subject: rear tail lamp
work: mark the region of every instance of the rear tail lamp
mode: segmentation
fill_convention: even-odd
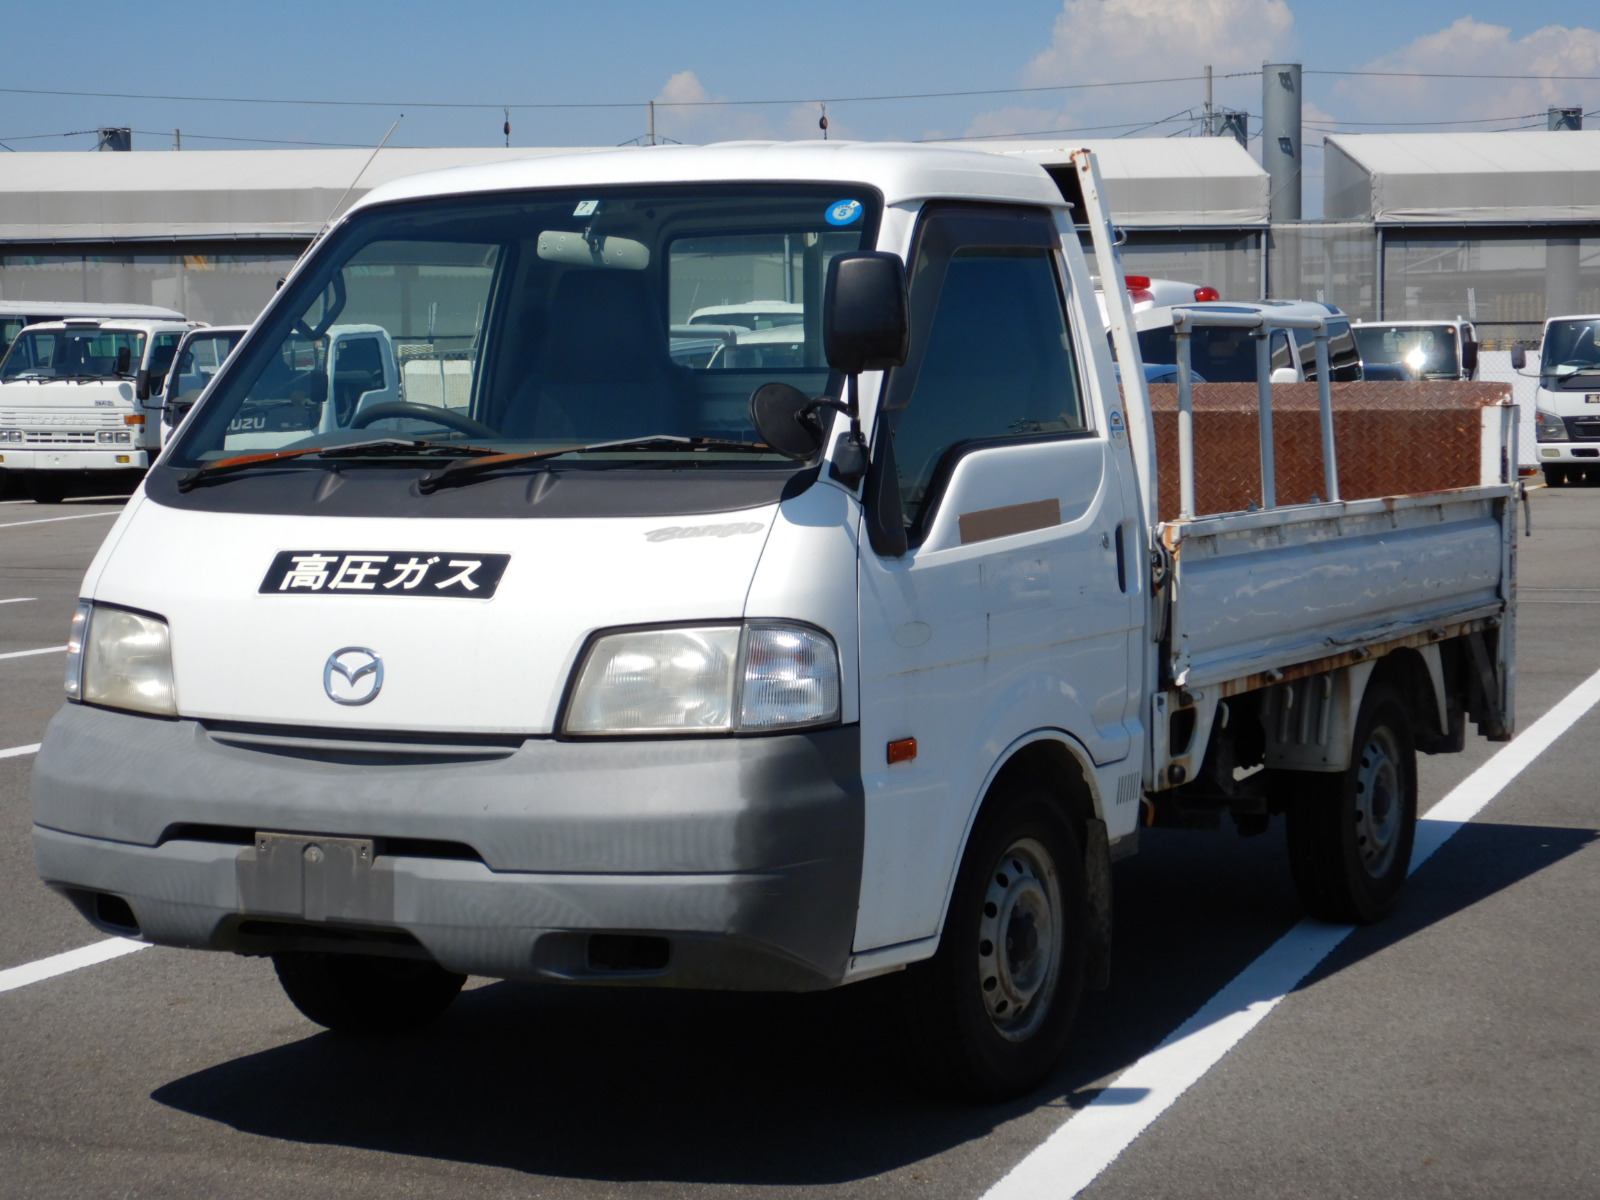
[[[1214,287],[1208,286],[1201,286],[1194,289],[1194,297],[1196,301],[1215,301],[1221,299],[1219,290]]]

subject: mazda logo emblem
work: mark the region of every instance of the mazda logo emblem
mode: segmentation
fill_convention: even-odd
[[[350,646],[335,651],[326,661],[323,673],[324,689],[331,700],[340,705],[353,706],[369,703],[377,696],[383,685],[384,672],[382,661],[376,653],[364,647]]]

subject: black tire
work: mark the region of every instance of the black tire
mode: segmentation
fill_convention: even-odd
[[[1568,469],[1564,466],[1551,465],[1543,467],[1542,471],[1546,485],[1552,487],[1564,486],[1568,480]]]
[[[912,1071],[937,1091],[973,1100],[997,1100],[1024,1094],[1046,1077],[1064,1049],[1084,986],[1088,909],[1081,849],[1068,820],[1044,788],[1024,785],[992,798],[974,829],[957,879],[938,952],[933,958],[908,968],[900,977],[901,1026]]]
[[[1381,918],[1395,906],[1409,870],[1417,817],[1416,758],[1411,720],[1396,691],[1384,682],[1369,685],[1358,715],[1350,765],[1340,774],[1296,773],[1299,794],[1288,805],[1287,836],[1292,875],[1300,898],[1311,916],[1339,924],[1368,924]]]
[[[272,956],[281,986],[299,1011],[311,1020],[332,1030],[355,1034],[388,1034],[408,1031],[422,1026],[440,1016],[459,992],[467,977],[447,971],[429,961],[357,955],[293,952]]]
[[[67,492],[66,481],[59,476],[49,472],[26,472],[25,477],[25,485],[28,495],[34,502],[42,504],[57,504],[63,501]]]

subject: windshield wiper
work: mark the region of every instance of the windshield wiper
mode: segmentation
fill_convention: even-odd
[[[456,443],[389,437],[332,446],[323,446],[235,457],[204,464],[179,477],[176,484],[180,492],[187,492],[199,483],[211,478],[308,455],[319,455],[325,458],[359,457],[385,455],[397,457],[445,452],[471,456],[492,456],[497,453],[490,448]]]
[[[479,478],[503,467],[540,461],[568,454],[618,450],[650,449],[661,445],[693,450],[739,449],[765,452],[771,450],[766,444],[734,440],[661,434],[621,440],[478,458],[456,462],[419,477],[418,490],[426,495],[442,487]]]

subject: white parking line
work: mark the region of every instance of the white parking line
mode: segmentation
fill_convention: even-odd
[[[123,510],[117,509],[69,516],[0,523],[0,528],[6,528],[64,521],[68,521],[118,515]]]
[[[16,597],[14,598],[0,599],[0,605],[6,604],[26,602],[31,602],[37,598],[31,597]]]
[[[63,652],[68,648],[63,645],[58,646],[12,652],[0,653],[0,659],[8,659]]]
[[[36,743],[29,745],[21,746],[0,750],[0,759],[30,755],[37,752],[41,745]]]
[[[119,937],[115,937],[30,963],[0,971],[0,994],[24,986],[148,948],[150,944]]]
[[[1122,1073],[1114,1083],[1060,1127],[985,1194],[985,1200],[1066,1200],[1080,1193],[1193,1084],[1205,1075],[1332,951],[1355,929],[1306,919],[1294,927],[1153,1050]],[[1431,808],[1418,823],[1411,868],[1413,872],[1543,752],[1600,701],[1600,672],[1596,672]]]

